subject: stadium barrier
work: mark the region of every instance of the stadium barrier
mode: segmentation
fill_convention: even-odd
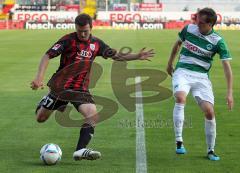
[[[93,23],[95,29],[155,29],[159,30],[164,29],[179,29],[189,23],[193,22],[194,16],[194,12],[99,12],[97,18]],[[0,29],[75,29],[74,20],[78,13],[76,12],[56,12],[41,11],[37,12],[17,12],[15,13],[12,21],[0,21]],[[218,22],[215,28],[217,29],[232,30],[240,30],[240,12],[223,12],[218,14]]]
[[[94,22],[94,29],[106,29],[127,30],[134,30],[143,29],[148,30],[153,29],[157,30],[168,29],[180,29],[184,26],[189,23],[191,23],[191,21],[174,21],[157,23],[151,22],[137,22],[133,23],[119,22],[101,22],[97,21],[99,22]],[[21,21],[0,21],[0,30],[5,29],[24,29],[31,30],[44,29],[42,30],[49,29],[57,29],[61,30],[68,29],[74,30],[75,28],[75,24],[73,23],[61,22],[41,22],[31,21],[27,22]],[[239,24],[229,23],[226,23],[222,24],[217,24],[214,29],[221,30],[240,30],[240,22]]]

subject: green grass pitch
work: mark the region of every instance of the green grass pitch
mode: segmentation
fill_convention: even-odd
[[[38,124],[35,119],[34,111],[37,103],[43,95],[47,93],[49,89],[34,91],[30,90],[30,82],[34,78],[40,58],[45,52],[56,40],[69,31],[0,31],[0,129],[0,173],[16,172],[23,173],[60,173],[73,173],[77,172],[90,173],[136,173],[135,141],[135,129],[134,125],[124,126],[122,121],[135,122],[135,112],[129,112],[118,103],[119,107],[118,111],[114,116],[98,125],[93,139],[89,147],[101,151],[103,156],[100,160],[75,162],[72,158],[79,132],[79,128],[68,128],[60,126],[53,117],[43,124]],[[211,173],[215,172],[236,173],[240,172],[239,160],[240,142],[239,113],[240,103],[239,105],[240,96],[239,89],[240,73],[239,48],[240,42],[239,37],[240,31],[221,31],[220,34],[224,36],[233,56],[232,65],[234,77],[234,88],[235,106],[233,111],[228,112],[225,99],[226,85],[222,66],[218,57],[216,55],[210,76],[213,84],[216,102],[215,107],[217,119],[217,140],[216,151],[221,157],[220,162],[211,162],[206,159],[206,150],[204,130],[204,116],[189,94],[187,105],[185,111],[186,118],[190,123],[184,130],[185,145],[188,151],[187,155],[177,156],[175,152],[174,136],[171,121],[174,102],[172,97],[161,102],[149,104],[144,104],[144,116],[146,123],[160,118],[165,121],[160,128],[146,128],[147,169],[149,173]],[[162,30],[158,31],[125,31],[93,30],[94,34],[113,47],[119,49],[123,46],[131,46],[135,52],[144,47],[155,48],[156,56],[149,62],[138,61],[128,63],[128,68],[147,68],[165,71],[166,65],[173,42],[177,39],[177,31]],[[102,65],[104,72],[92,93],[109,98],[117,102],[111,87],[110,76],[112,61],[98,58],[95,61]],[[57,143],[63,151],[62,161],[57,166],[44,166],[39,159],[39,149],[48,142]],[[45,79],[45,83],[57,68],[59,59],[57,58],[50,62]],[[161,85],[171,89],[171,80],[169,76]],[[73,116],[77,118],[82,117],[75,112]]]

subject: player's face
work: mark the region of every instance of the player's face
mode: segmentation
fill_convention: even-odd
[[[82,26],[76,25],[76,29],[77,35],[79,40],[83,41],[87,41],[89,39],[91,32],[91,28],[89,24],[88,24],[84,26]]]
[[[211,23],[206,23],[205,20],[206,22],[206,17],[208,16],[204,15],[200,16],[202,15],[198,15],[197,18],[197,24],[199,28],[200,33],[205,34],[209,33],[212,29],[212,27]]]

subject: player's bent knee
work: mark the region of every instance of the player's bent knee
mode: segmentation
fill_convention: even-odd
[[[176,103],[178,103],[185,104],[186,102],[186,97],[180,96],[176,96],[175,99]]]
[[[95,125],[99,120],[99,115],[95,112],[93,113],[92,113],[89,115],[85,117],[85,121],[93,125],[94,127]]]
[[[37,117],[36,118],[37,122],[41,123],[46,121],[50,116],[54,110],[50,110],[46,109],[43,107],[41,107],[37,112]]]
[[[211,108],[209,108],[205,110],[205,115],[208,120],[210,120],[214,119],[215,113],[214,115],[214,110]]]
[[[178,103],[185,104],[186,102],[186,93],[181,91],[180,92],[176,92],[174,96],[175,96],[175,102]]]
[[[37,117],[37,119],[36,119],[38,123],[42,123],[46,121],[47,120],[47,116],[46,116],[43,114],[38,114]]]
[[[46,119],[40,118],[38,116],[37,121],[38,123],[42,123],[46,121]]]

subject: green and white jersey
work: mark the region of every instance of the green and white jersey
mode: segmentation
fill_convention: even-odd
[[[182,68],[203,73],[208,73],[212,65],[212,61],[215,54],[217,53],[220,55],[220,59],[223,60],[227,60],[231,59],[229,51],[225,42],[223,38],[213,30],[208,34],[204,35],[200,33],[197,25],[193,24],[189,24],[188,26],[187,24],[179,34],[179,36],[182,42],[183,42],[183,46],[181,50],[179,59],[176,68]]]

